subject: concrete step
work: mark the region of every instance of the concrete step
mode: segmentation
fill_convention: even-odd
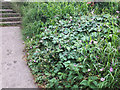
[[[2,6],[1,5],[2,9],[12,9],[11,6]]]
[[[18,13],[0,13],[0,17],[14,17],[15,16],[16,17],[21,15]]]
[[[4,13],[8,12],[6,13],[11,12],[15,12],[11,9],[0,9],[0,12]]]
[[[2,2],[2,4],[7,5],[8,4],[12,4],[9,2]]]
[[[0,7],[1,6],[8,6],[12,4],[9,3],[5,3],[7,4],[1,3]]]
[[[14,26],[19,25],[21,24],[21,21],[12,21],[10,22],[0,22],[0,26],[10,26],[8,25],[12,26],[16,25]]]
[[[1,2],[0,7],[5,8],[11,8],[11,3],[2,3]]]
[[[4,22],[7,21],[20,21],[21,19],[21,17],[0,17],[0,21]]]
[[[1,6],[8,6],[12,4],[7,2],[3,2],[2,1]]]

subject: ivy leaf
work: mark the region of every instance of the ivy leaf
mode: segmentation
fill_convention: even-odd
[[[103,19],[101,17],[97,17],[98,22],[99,21]]]
[[[79,74],[78,79],[82,79],[83,77],[83,75],[81,74]]]
[[[78,67],[83,68],[84,66],[83,65],[79,65]]]
[[[108,14],[104,14],[103,17],[108,18],[109,18],[110,15]]]
[[[78,85],[75,85],[71,88],[78,88]]]
[[[94,85],[97,86],[98,86],[98,85],[97,81],[93,81]]]
[[[65,29],[64,34],[68,34],[68,31],[66,30]]]
[[[70,47],[66,47],[68,51],[70,51]]]
[[[79,84],[83,85],[88,86],[88,81],[86,80],[84,80]]]
[[[86,73],[84,72],[87,72],[87,70],[88,69],[84,68],[83,67],[82,72]]]
[[[70,63],[70,61],[69,61],[62,63],[66,66],[64,67],[68,67]]]
[[[88,79],[95,80],[99,79],[98,78],[97,76],[91,76],[89,77],[88,78]]]

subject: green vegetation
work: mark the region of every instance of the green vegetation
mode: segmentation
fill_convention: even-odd
[[[120,89],[120,35],[119,31],[120,29],[119,25],[120,21],[119,16],[118,3],[104,2],[106,3],[98,3],[91,7],[85,2],[69,2],[55,3],[48,2],[44,3],[22,3],[17,5],[21,7],[21,12],[23,16],[23,29],[22,31],[24,38],[26,46],[26,52],[28,64],[31,69],[34,76],[35,76],[35,80],[41,87],[41,85],[47,88],[83,88],[87,89],[93,88],[91,89],[100,88],[109,88]]]

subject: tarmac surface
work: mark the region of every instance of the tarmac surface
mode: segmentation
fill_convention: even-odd
[[[23,41],[22,38],[21,31],[20,27],[16,26],[12,26],[8,27],[0,27],[0,64],[1,62],[0,69],[0,89],[1,87],[4,88],[37,88],[37,86],[34,82],[34,80],[29,68],[27,65],[26,61],[23,59],[24,53],[23,51],[24,47]]]

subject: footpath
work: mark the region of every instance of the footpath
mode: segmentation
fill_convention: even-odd
[[[0,64],[1,62],[0,69],[0,89],[1,87],[4,88],[37,88],[37,86],[34,82],[34,80],[29,68],[27,65],[26,61],[23,59],[24,53],[23,51],[24,47],[24,46],[21,33],[21,28],[19,26],[21,22],[20,20],[19,13],[15,13],[10,7],[9,9],[9,3],[5,3],[5,2],[1,5],[3,6],[7,6],[7,7],[0,9],[0,16],[3,16],[1,17],[0,18]]]

